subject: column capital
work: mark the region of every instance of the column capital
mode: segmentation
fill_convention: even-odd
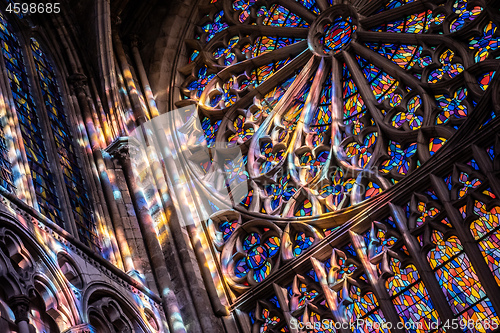
[[[130,38],[130,44],[132,48],[138,48],[141,41],[140,40],[138,35],[136,34],[131,34],[129,40]]]
[[[17,296],[13,296],[8,299],[7,303],[12,310],[15,316],[16,320],[16,324],[23,321],[28,322],[29,322],[29,318],[28,316],[30,300],[29,300],[28,296],[24,295],[15,295]]]
[[[104,149],[107,153],[121,161],[130,159],[131,155],[136,155],[140,150],[140,143],[136,139],[129,137],[120,137],[115,140],[107,147]]]
[[[74,73],[68,77],[68,81],[70,85],[72,85],[75,90],[75,91],[79,92],[80,91],[85,91],[85,89],[87,85],[87,78],[84,74],[78,73]]]

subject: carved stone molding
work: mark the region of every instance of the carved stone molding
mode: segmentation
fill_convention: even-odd
[[[24,321],[29,322],[29,319],[28,314],[30,301],[27,295],[17,295],[10,298],[9,298],[7,302],[14,313],[16,319],[16,323],[18,323]]]
[[[81,91],[85,91],[86,85],[87,87],[87,77],[83,74],[79,73],[75,73],[68,77],[68,82],[72,85],[75,90],[75,92],[79,93]]]

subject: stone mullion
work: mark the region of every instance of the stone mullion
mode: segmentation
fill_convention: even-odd
[[[299,333],[299,332],[297,328],[292,328],[291,321],[294,320],[289,307],[289,303],[286,289],[281,287],[275,283],[273,283],[273,285],[274,291],[278,299],[278,301],[283,312],[285,319],[286,322],[290,331],[290,333]]]
[[[500,313],[500,288],[497,284],[492,272],[485,261],[483,256],[469,229],[463,226],[463,220],[461,215],[457,208],[452,205],[450,201],[449,192],[447,187],[443,180],[433,175],[430,175],[432,185],[435,190],[438,197],[441,201],[446,211],[450,221],[460,240],[465,252],[473,264],[474,270],[482,285],[494,308],[497,313]]]
[[[315,271],[319,279],[319,284],[321,285],[323,293],[327,302],[328,306],[331,311],[335,321],[343,324],[350,322],[343,315],[339,310],[337,306],[337,298],[334,291],[329,287],[327,279],[328,275],[320,261],[313,257],[311,257],[310,260]],[[336,331],[344,333],[352,332],[349,330],[342,327]]]
[[[321,12],[325,11],[329,6],[329,5],[326,0],[316,0],[316,3]]]
[[[454,315],[440,285],[436,279],[435,275],[427,260],[420,250],[420,246],[416,238],[412,235],[407,226],[407,220],[403,211],[402,208],[390,203],[389,205],[393,214],[396,224],[413,261],[433,303],[436,310],[439,314],[440,322],[445,322],[454,318]],[[450,328],[449,332],[460,332],[460,330]]]
[[[363,74],[360,70],[356,62],[351,54],[345,51],[343,51],[344,60],[351,74],[351,76],[357,87],[360,94],[365,102],[367,110],[374,119],[377,124],[383,123],[384,117],[379,109],[374,106],[377,102],[366,79]]]
[[[377,298],[379,306],[383,313],[386,320],[392,324],[391,332],[397,333],[401,333],[405,332],[404,329],[397,328],[397,323],[401,321],[388,292],[384,285],[386,279],[382,279],[377,272],[375,266],[370,262],[366,252],[367,248],[361,236],[351,231],[349,231],[354,246],[358,255],[358,257],[364,268],[370,284],[373,288],[373,292]]]
[[[494,168],[490,159],[484,149],[479,147],[475,145],[472,145],[472,150],[474,158],[478,164],[481,171],[487,178],[489,182],[489,184],[493,191],[497,196],[500,196],[500,181],[497,176],[495,176],[494,172]]]
[[[358,13],[363,16],[366,16],[371,13],[378,8],[386,3],[386,1],[384,0],[355,0],[351,3],[354,7],[359,8]]]

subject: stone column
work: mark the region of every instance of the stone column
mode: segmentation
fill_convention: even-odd
[[[15,316],[16,321],[15,322],[18,326],[18,333],[30,333],[30,327],[28,314],[29,308],[29,302],[30,304],[29,298],[25,295],[17,295],[8,299],[8,305],[12,310]]]
[[[159,114],[156,104],[149,82],[146,71],[143,64],[138,47],[139,40],[137,35],[133,35],[131,39],[131,48],[133,56],[141,83],[143,91],[147,100],[148,107],[152,118],[158,116]]]
[[[170,332],[175,333],[186,333],[186,328],[181,313],[181,309],[177,300],[163,254],[162,249],[158,240],[152,216],[150,215],[147,201],[141,189],[136,182],[136,178],[129,155],[129,149],[133,149],[130,144],[128,138],[120,138],[107,148],[106,150],[118,160],[123,170],[129,191],[134,200],[132,200],[141,232],[144,238],[144,242],[156,283],[162,299],[162,303],[168,323]],[[197,321],[189,322],[190,326],[190,332],[202,332]]]
[[[123,266],[126,272],[131,272],[135,271],[135,267],[125,234],[123,223],[114,196],[112,187],[106,171],[106,165],[101,150],[101,145],[99,141],[91,113],[87,98],[86,89],[86,77],[82,74],[73,74],[69,80],[73,87],[78,101],[89,137],[92,149],[93,156],[98,170],[102,188],[113,226],[114,232],[116,239],[116,245],[118,248],[120,256],[123,261]]]

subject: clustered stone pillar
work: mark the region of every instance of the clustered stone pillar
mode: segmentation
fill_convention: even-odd
[[[151,264],[151,267],[162,299],[162,303],[169,326],[170,332],[175,333],[186,333],[184,322],[180,311],[180,307],[176,297],[165,261],[157,236],[153,219],[150,214],[146,199],[141,188],[137,185],[129,153],[130,146],[127,139],[126,142],[116,142],[116,146],[112,144],[108,149],[113,156],[117,158],[123,170],[129,190],[134,199],[133,201],[134,209],[137,214],[137,218]],[[192,332],[201,332],[198,322],[193,321],[190,326]]]
[[[135,271],[134,263],[128,245],[122,220],[114,196],[112,187],[106,171],[105,161],[102,154],[101,147],[97,135],[90,108],[88,103],[86,89],[86,77],[82,74],[73,74],[69,80],[73,87],[82,113],[92,148],[93,155],[99,174],[107,206],[109,210],[120,255],[123,261],[124,268],[126,272],[130,272]]]
[[[30,302],[28,296],[24,295],[17,295],[8,299],[8,305],[12,310],[15,316],[16,321],[15,321],[18,326],[18,333],[31,333],[29,319],[28,315],[29,307]]]

